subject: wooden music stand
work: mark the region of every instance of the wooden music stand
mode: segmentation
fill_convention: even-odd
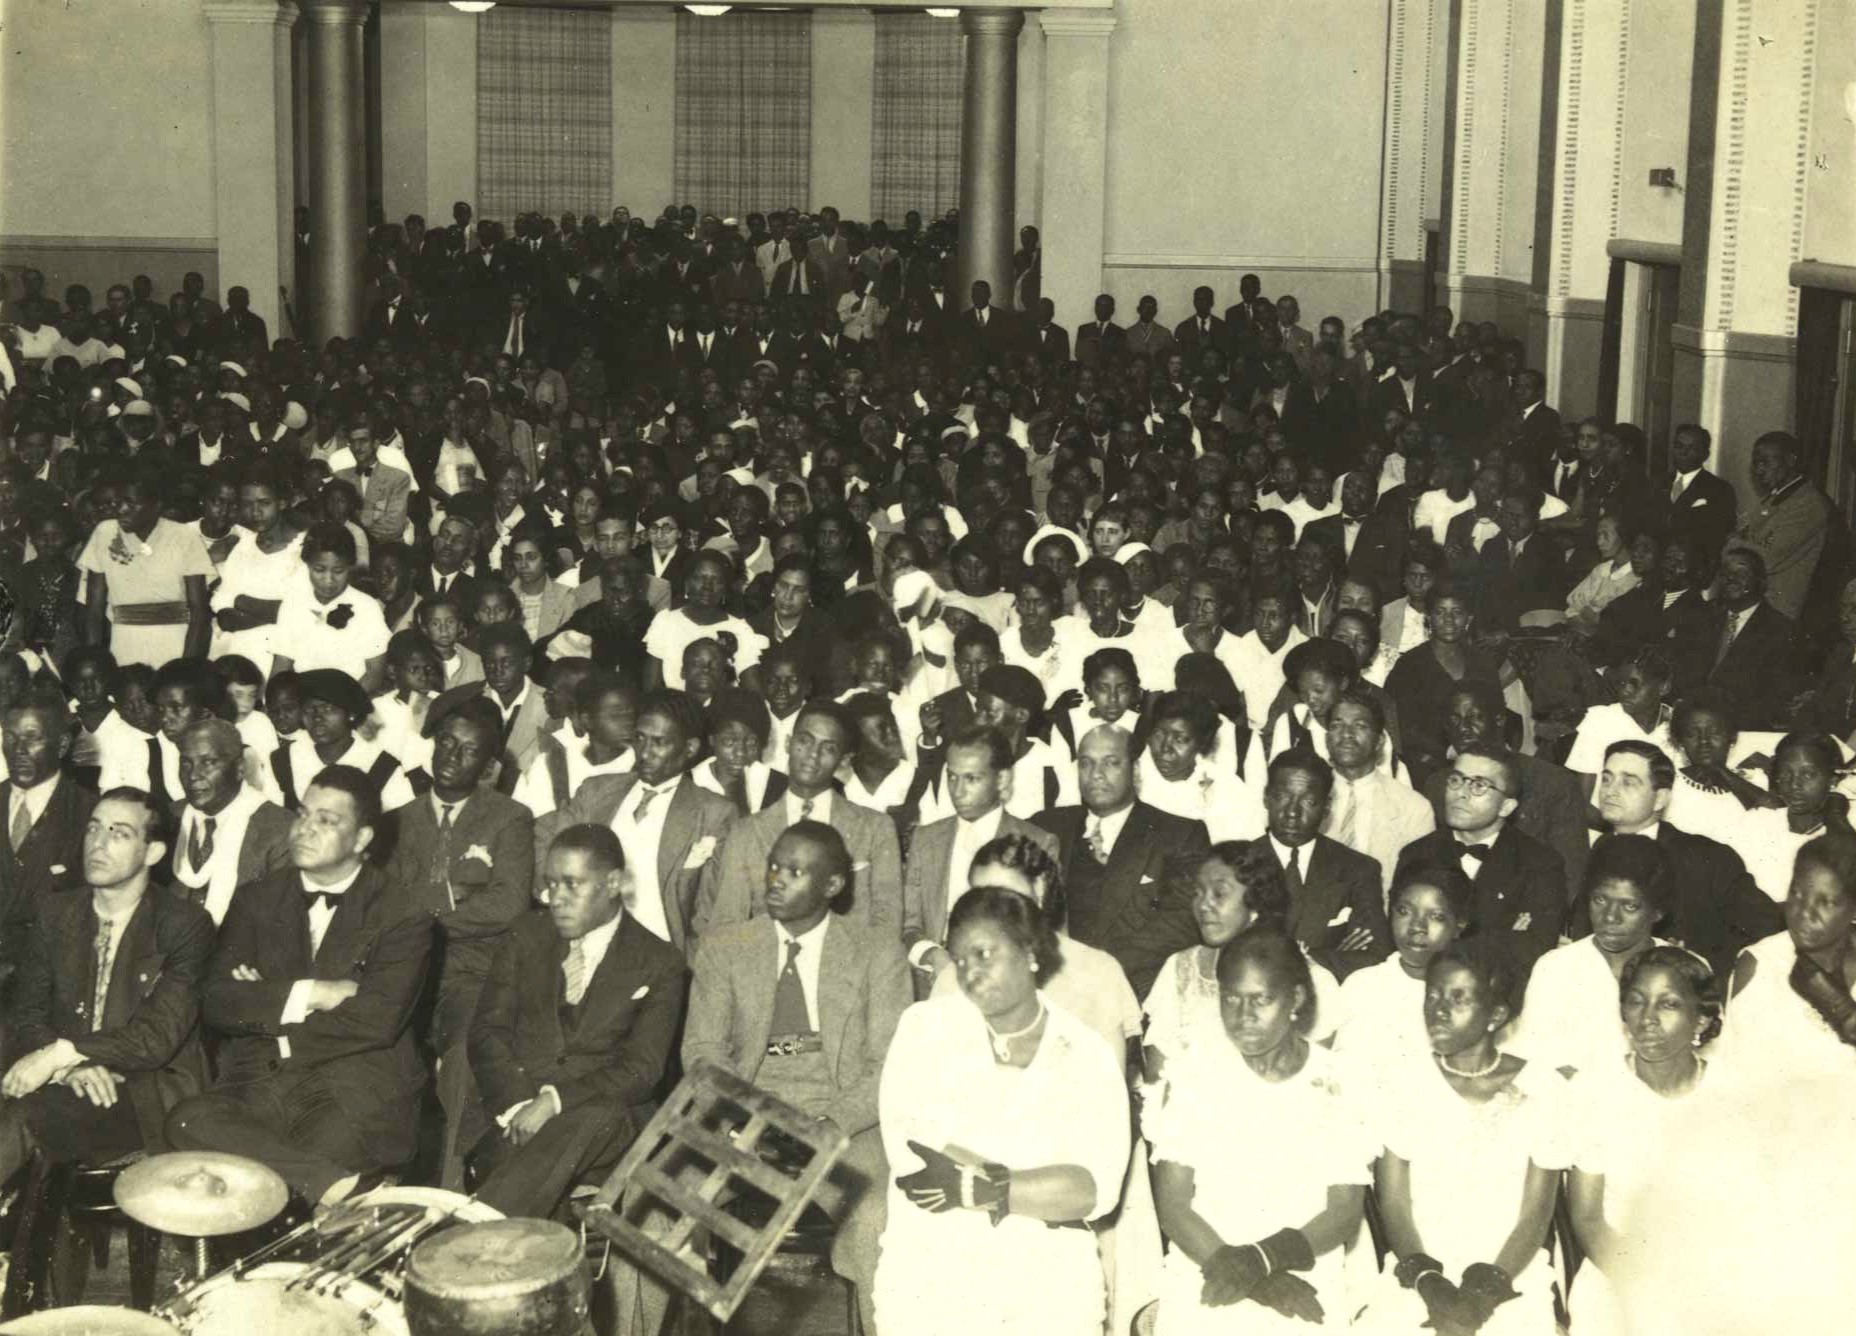
[[[703,1060],[691,1068],[592,1199],[574,1208],[588,1231],[602,1235],[669,1286],[698,1303],[720,1323],[728,1322],[849,1142],[844,1134],[709,1062]],[[742,1255],[741,1263],[723,1281],[711,1276],[705,1249],[709,1235],[721,1239]],[[764,1222],[753,1226],[728,1209],[729,1200],[745,1196],[771,1201],[771,1211],[750,1213]]]

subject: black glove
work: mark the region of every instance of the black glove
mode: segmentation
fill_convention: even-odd
[[[1270,1274],[1254,1288],[1248,1298],[1287,1317],[1317,1324],[1323,1323],[1325,1314],[1314,1287],[1302,1278],[1286,1270]]]
[[[1270,1274],[1285,1271],[1306,1271],[1314,1268],[1315,1258],[1312,1246],[1306,1236],[1298,1229],[1286,1228],[1258,1242],[1256,1246],[1265,1253]]]
[[[1441,1336],[1470,1336],[1479,1329],[1486,1316],[1474,1302],[1465,1298],[1457,1287],[1439,1272],[1420,1276],[1413,1286],[1425,1305],[1429,1319],[1422,1326],[1438,1331]]]
[[[1480,1328],[1496,1308],[1518,1296],[1511,1279],[1503,1269],[1493,1264],[1478,1263],[1470,1266],[1463,1273],[1460,1292],[1464,1300],[1475,1308],[1478,1315],[1476,1325]]]
[[[1790,985],[1825,1021],[1847,1043],[1856,1044],[1856,1002],[1842,986],[1841,982],[1807,957],[1799,955],[1789,975]]]
[[[1009,1203],[1010,1173],[1003,1165],[989,1163],[977,1168],[960,1164],[945,1154],[915,1141],[908,1141],[907,1146],[924,1161],[923,1169],[897,1178],[897,1184],[913,1204],[926,1210],[937,1213],[959,1208],[986,1211],[995,1223],[1005,1214]]]
[[[1413,1289],[1420,1277],[1427,1273],[1443,1274],[1443,1268],[1440,1262],[1426,1254],[1416,1252],[1405,1257],[1398,1262],[1394,1272],[1395,1278],[1403,1289]]]
[[[1219,1247],[1201,1266],[1204,1282],[1201,1293],[1202,1302],[1211,1307],[1225,1306],[1239,1302],[1250,1295],[1258,1283],[1268,1275],[1268,1259],[1254,1246],[1226,1246]]]

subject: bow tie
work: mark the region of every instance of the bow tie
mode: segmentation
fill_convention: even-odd
[[[1486,861],[1491,851],[1491,846],[1487,844],[1469,844],[1457,843],[1456,850],[1459,858],[1467,856],[1473,857],[1480,861]]]
[[[306,911],[320,906],[332,910],[337,907],[343,893],[339,892],[315,891],[306,888],[303,893]]]
[[[1348,526],[1357,526],[1363,523],[1364,516],[1343,515],[1343,523]]]
[[[356,468],[356,473],[359,478],[363,480],[369,479],[374,469],[373,465]]]

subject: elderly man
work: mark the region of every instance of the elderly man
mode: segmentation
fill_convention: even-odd
[[[1331,709],[1325,732],[1327,757],[1334,770],[1334,788],[1322,829],[1323,833],[1358,853],[1373,859],[1380,869],[1384,891],[1389,897],[1397,858],[1406,845],[1435,830],[1434,814],[1425,798],[1379,764],[1386,737],[1386,719],[1379,698],[1357,684],[1342,691]]]
[[[1730,548],[1720,567],[1720,590],[1715,609],[1708,615],[1681,623],[1679,634],[1670,641],[1670,657],[1678,672],[1678,686],[1691,687],[1702,681],[1725,692],[1737,705],[1736,726],[1743,731],[1783,727],[1785,710],[1796,689],[1796,623],[1768,598],[1767,570],[1761,554],[1748,547]]]
[[[1752,451],[1751,475],[1762,501],[1727,541],[1726,552],[1749,551],[1761,557],[1772,607],[1794,622],[1801,617],[1825,544],[1832,509],[1825,495],[1802,475],[1800,442],[1788,433],[1776,431],[1759,436]]]
[[[0,787],[6,831],[0,843],[0,976],[18,966],[39,904],[83,877],[82,842],[96,796],[63,771],[71,742],[72,718],[59,698],[30,696],[9,703],[0,715],[0,747],[10,776]]]
[[[223,923],[237,888],[282,870],[290,864],[291,814],[244,781],[242,769],[244,746],[236,727],[223,719],[211,719],[191,724],[179,736],[179,783],[184,796],[171,861],[176,887],[208,912],[215,925]]]
[[[1071,937],[1114,955],[1138,996],[1145,996],[1160,968],[1172,954],[1199,939],[1188,898],[1175,892],[1165,872],[1168,859],[1202,854],[1210,845],[1203,822],[1180,818],[1138,801],[1135,790],[1135,749],[1130,731],[1104,724],[1085,733],[1078,741],[1077,769],[1081,803],[1039,812],[1033,821],[1057,839]]]

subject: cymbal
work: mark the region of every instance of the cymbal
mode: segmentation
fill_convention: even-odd
[[[174,1336],[174,1328],[167,1323],[148,1314],[133,1309],[90,1305],[83,1305],[47,1310],[28,1315],[0,1326],[0,1336]]]
[[[168,1234],[192,1238],[214,1237],[245,1231],[275,1218],[287,1204],[288,1187],[274,1171],[252,1159],[214,1152],[175,1152],[152,1156],[121,1172],[114,1186],[115,1203],[135,1221]]]

